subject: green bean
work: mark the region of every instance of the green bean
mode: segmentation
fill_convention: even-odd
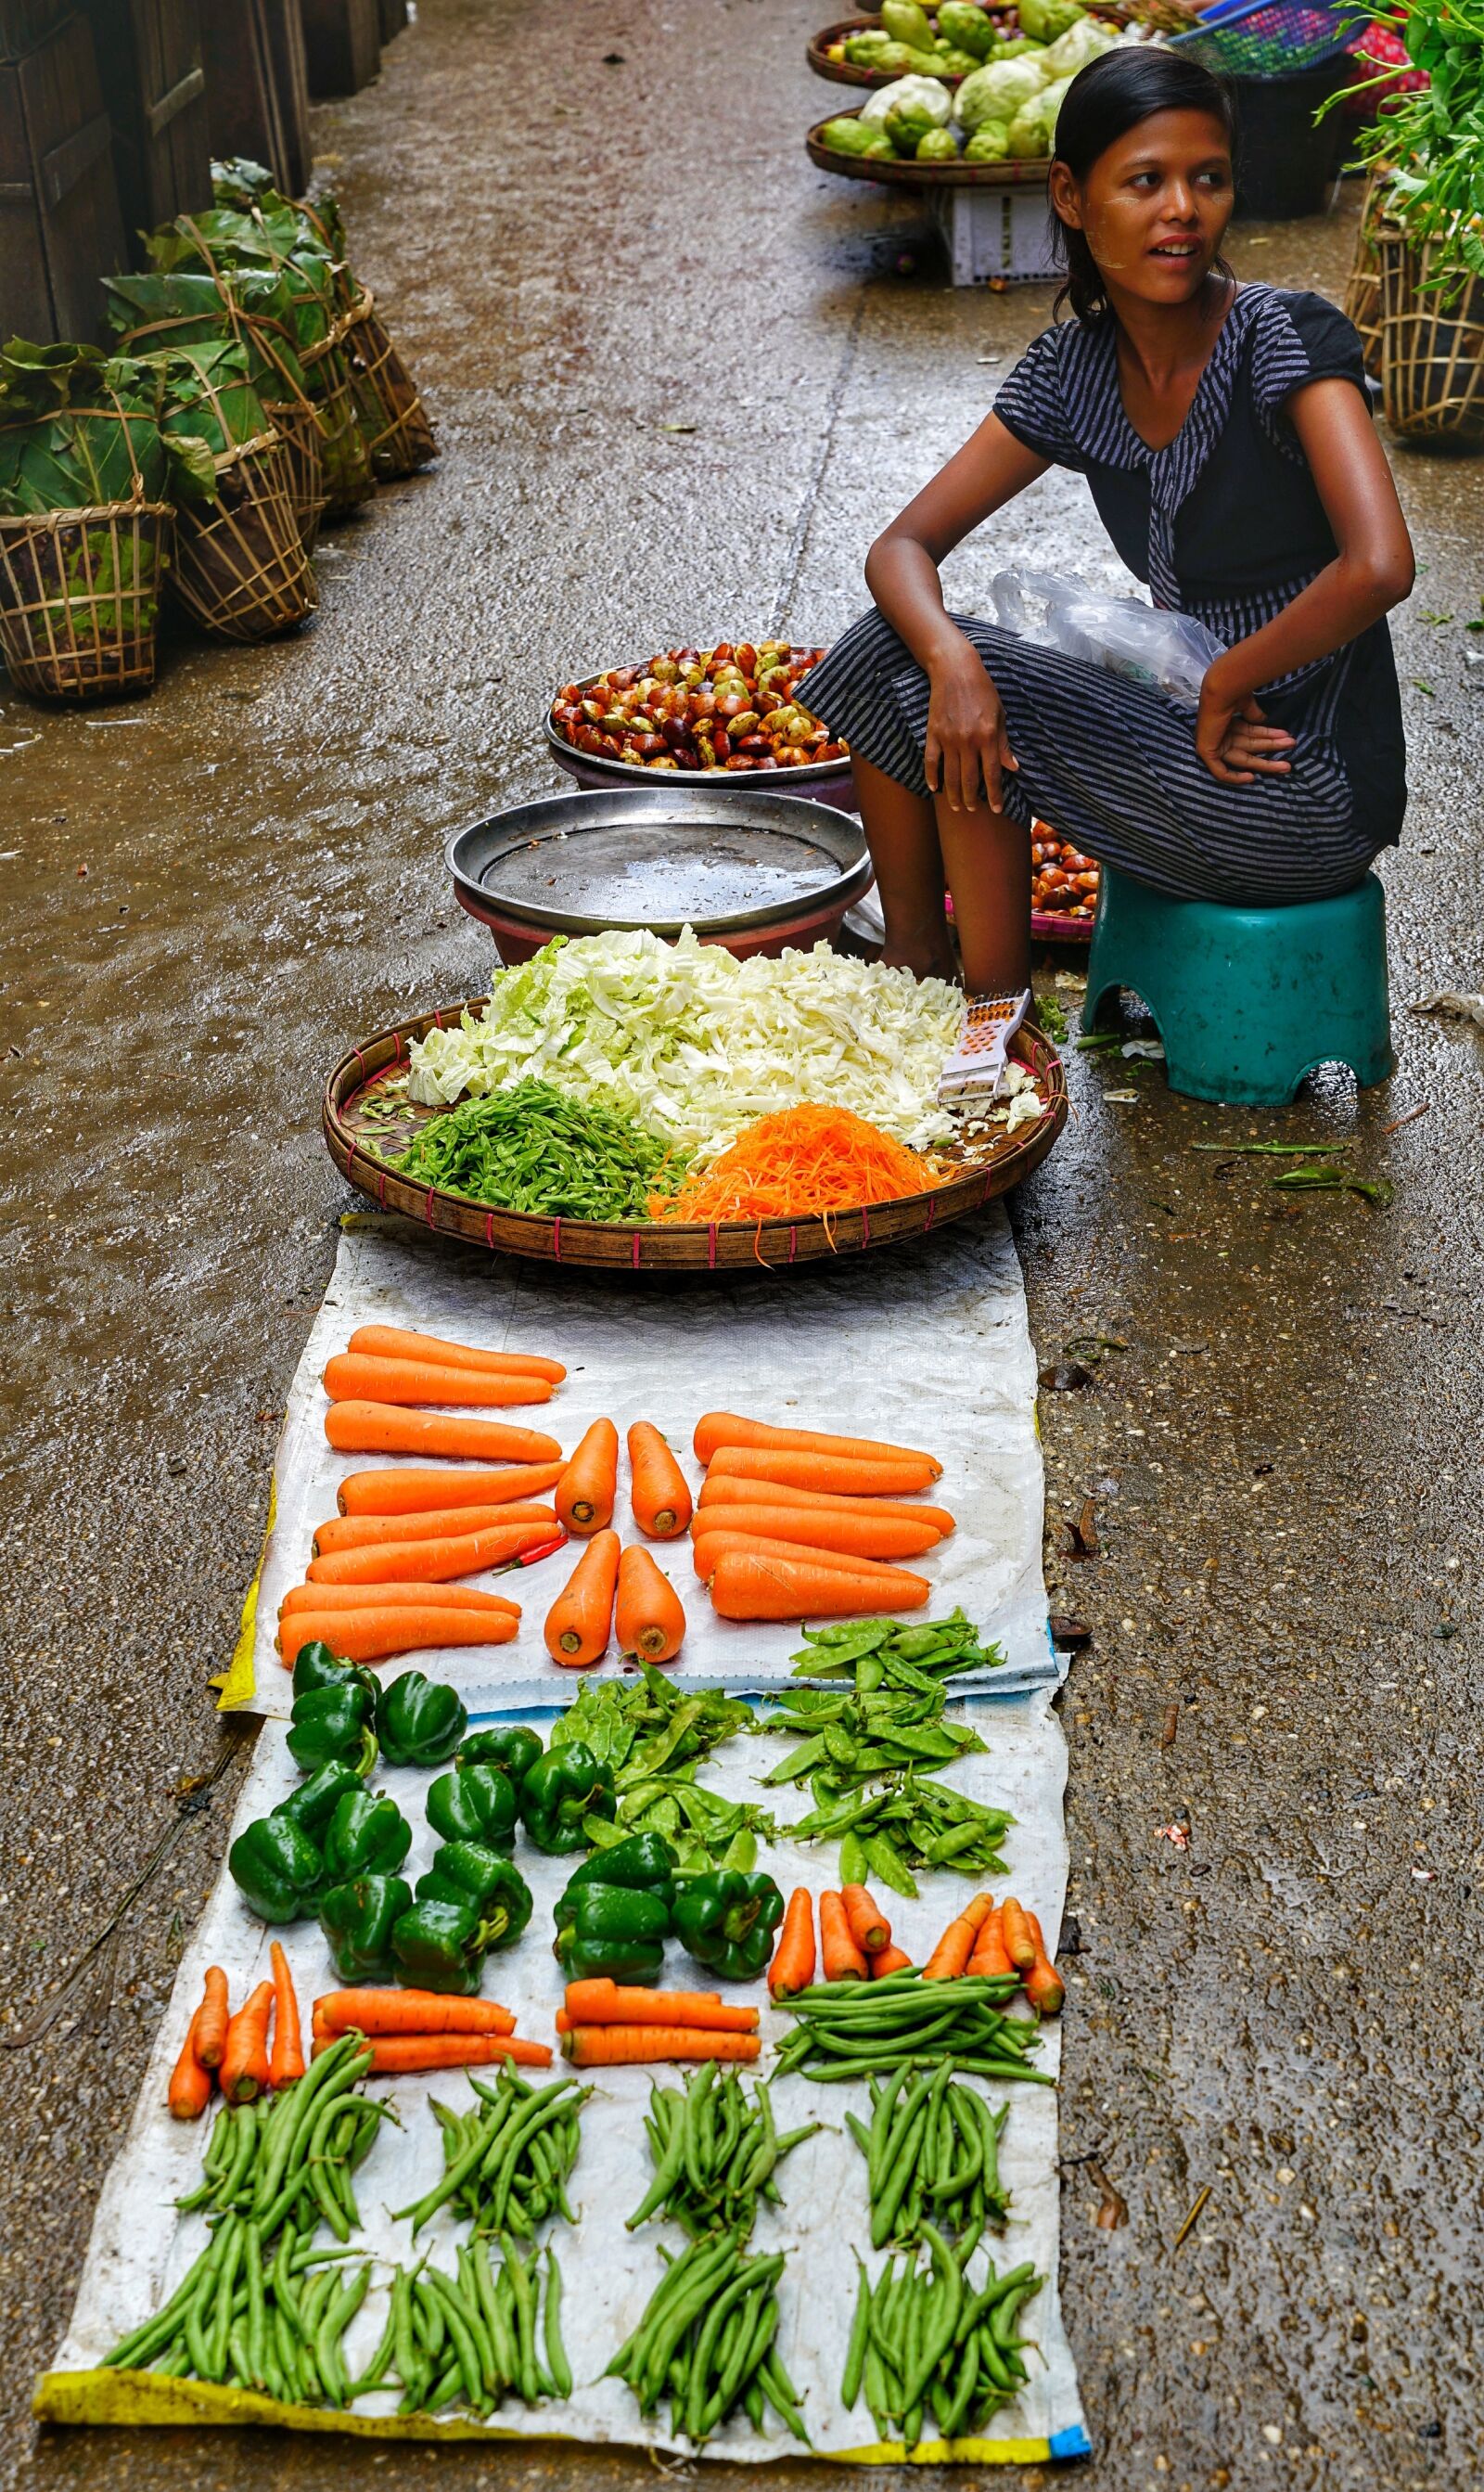
[[[502,2256],[514,2295],[517,2324],[517,2384],[526,2404],[536,2404],[539,2394],[535,2342],[535,2320],[531,2280],[508,2232],[501,2236]]]
[[[563,2285],[561,2272],[554,2251],[549,2243],[547,2251],[547,2279],[544,2320],[544,2335],[548,2366],[559,2396],[566,2399],[572,2394],[573,2378],[562,2335],[560,2318]]]
[[[842,2407],[848,2411],[856,2404],[861,2388],[869,2329],[871,2292],[865,2265],[858,2260],[858,2289],[840,2393]]]
[[[487,2367],[492,2370],[492,2360],[486,2364],[482,2324],[469,2310],[450,2279],[436,2270],[424,2270],[419,2281],[422,2290],[434,2294],[441,2303],[449,2336],[457,2358],[465,2401],[477,2411],[486,2408],[485,2378]]]
[[[247,2282],[247,2320],[246,2336],[250,2370],[254,2382],[264,2386],[267,2355],[267,2313],[261,2240],[256,2226],[249,2219],[244,2226],[244,2267]]]

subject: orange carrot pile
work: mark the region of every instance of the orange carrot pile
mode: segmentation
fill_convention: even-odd
[[[531,1374],[493,1374],[461,1366],[436,1366],[417,1359],[378,1358],[347,1350],[331,1358],[323,1371],[322,1384],[332,1403],[357,1401],[398,1406],[511,1407],[549,1401],[553,1387],[549,1380]]]
[[[979,1894],[968,1903],[944,1931],[922,1973],[924,1980],[953,1979],[961,1975],[1005,1979],[1019,1975],[1028,2002],[1043,2015],[1057,2014],[1064,2002],[1064,1987],[1048,1953],[1038,1917],[1010,1896],[997,1906],[988,1894]],[[872,1971],[884,1970],[885,1957],[874,1958]],[[908,1959],[901,1956],[891,1969],[900,1969]]]
[[[502,1522],[476,1531],[436,1538],[386,1542],[340,1549],[312,1559],[307,1571],[310,1583],[371,1586],[386,1582],[436,1584],[465,1577],[509,1563],[527,1553],[561,1540],[554,1526],[540,1521],[514,1524]]]
[[[842,1895],[837,1890],[823,1890],[818,1899],[822,1976],[825,1982],[867,1978],[869,1970],[866,1954],[853,1936]]]
[[[561,1536],[552,1505],[521,1502],[444,1508],[384,1516],[338,1514],[317,1526],[312,1539],[314,1557],[330,1555],[338,1550],[455,1537],[495,1528],[537,1523],[544,1525],[548,1538]]]
[[[437,1367],[456,1367],[495,1375],[534,1375],[554,1385],[564,1380],[568,1371],[560,1362],[534,1354],[491,1351],[447,1341],[421,1332],[389,1325],[366,1325],[352,1333],[347,1344],[348,1351],[374,1357],[426,1362]]]
[[[615,1984],[611,1980],[597,1978],[568,1984],[564,2007],[555,2020],[564,2056],[579,2067],[697,2061],[753,2062],[760,2055],[757,2009],[725,2003],[717,1992],[667,1992]]]
[[[325,1994],[313,2003],[313,2053],[316,2058],[345,2032],[363,2035],[372,2056],[368,2075],[392,2075],[504,2062],[531,2067],[549,2067],[553,2056],[549,2046],[517,2036],[512,2013],[495,2002],[406,1989],[357,1988]]]
[[[772,1218],[796,1219],[900,1200],[931,1189],[943,1181],[937,1169],[853,1112],[840,1108],[808,1104],[774,1113],[750,1126],[706,1171],[672,1195],[652,1197],[648,1206],[651,1219],[689,1222],[755,1221]]]
[[[167,2106],[175,2119],[197,2119],[207,2108],[216,2083],[229,2104],[249,2103],[266,2090],[286,2087],[304,2073],[298,2006],[290,1969],[282,1944],[276,1941],[271,1945],[272,1978],[259,1983],[234,2016],[229,2014],[227,1975],[219,1966],[206,1969],[202,1998],[193,2013],[167,2089]]]
[[[872,1439],[771,1425],[728,1412],[715,1411],[704,1414],[695,1429],[694,1445],[697,1459],[709,1464],[718,1453],[732,1447],[774,1453],[802,1453],[868,1462],[894,1461],[915,1466],[921,1473],[915,1485],[923,1486],[941,1475],[942,1465],[931,1454]]]

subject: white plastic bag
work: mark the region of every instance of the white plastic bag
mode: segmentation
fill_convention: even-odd
[[[1142,599],[1113,597],[1094,591],[1075,578],[1048,574],[1003,572],[995,577],[991,593],[998,627],[1038,645],[1055,648],[1162,693],[1181,706],[1197,708],[1203,675],[1224,645],[1195,617],[1146,605]]]

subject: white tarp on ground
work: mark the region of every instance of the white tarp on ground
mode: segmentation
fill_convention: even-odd
[[[744,1288],[614,1293],[563,1275],[454,1255],[397,1225],[356,1229],[343,1239],[335,1279],[297,1379],[280,1455],[279,1521],[265,1558],[261,1611],[270,1621],[345,1466],[324,1445],[318,1370],[356,1323],[380,1318],[559,1355],[574,1371],[551,1413],[567,1445],[597,1412],[651,1416],[681,1445],[699,1410],[713,1404],[932,1446],[945,1466],[938,1493],[961,1522],[935,1572],[935,1616],[958,1599],[1005,1643],[1022,1692],[967,1703],[989,1751],[959,1760],[945,1778],[1017,1818],[1003,1844],[1013,1890],[1057,1931],[1065,1893],[1064,1747],[1044,1680],[1053,1678],[1040,1563],[1041,1469],[1033,1424],[1034,1374],[1018,1268],[1001,1215],[931,1246]],[[563,2328],[577,2386],[570,2400],[529,2412],[509,2401],[492,2421],[396,2419],[388,2393],[361,2399],[353,2415],[292,2413],[221,2388],[99,2371],[108,2347],[154,2311],[205,2243],[204,2217],[177,2218],[172,2202],[195,2181],[207,2126],[177,2124],[164,2109],[167,2081],[209,1962],[227,1970],[234,2005],[267,1971],[269,1938],[223,1873],[186,1954],[126,2142],[104,2186],[71,2328],[37,2399],[40,2413],[64,2421],[268,2420],[323,2430],[511,2433],[676,2447],[604,2366],[638,2321],[661,2271],[657,2245],[679,2246],[671,2227],[623,2228],[650,2174],[641,2120],[650,2082],[679,2083],[677,2071],[602,2070],[583,2117],[581,2152],[570,2189],[579,2222],[553,2230],[566,2283]],[[882,2460],[864,2406],[843,2414],[837,2396],[867,2215],[864,2166],[841,2123],[846,2091],[788,2076],[777,2090],[780,2127],[819,2116],[830,2127],[796,2151],[779,2174],[784,2207],[760,2210],[756,2246],[787,2250],[780,2340],[818,2454]],[[1087,2444],[1056,2292],[1059,2223],[1056,2095],[1049,2088],[1012,2086],[1001,2161],[1013,2208],[997,2265],[1032,2259],[1049,2280],[1021,2322],[1039,2350],[1027,2387],[980,2440],[924,2446],[922,2456],[1014,2462],[1084,2454]],[[388,2210],[415,2200],[443,2168],[429,2094],[462,2109],[468,2081],[452,2071],[393,2084],[403,2125],[385,2124],[356,2181],[368,2251],[410,2264],[425,2250],[449,2270],[458,2228],[442,2213],[416,2242]],[[535,1916],[519,1946],[489,1961],[484,1988],[515,2011],[522,2035],[550,2042],[562,1980],[549,1947],[551,1907],[573,1864],[545,1858],[520,1840],[516,1856],[535,1894]],[[473,1715],[516,1708],[532,1687],[547,1706],[571,1700],[575,1683],[549,1668],[536,1679],[540,1603],[504,1685],[476,1652],[431,1666],[458,1681]],[[728,1665],[721,1629],[692,1593],[691,1671],[757,1686],[787,1673],[791,1631],[748,1629],[746,1664]],[[731,1797],[765,1797],[785,1823],[809,1807],[807,1793],[758,1794],[755,1783],[791,1743],[767,1734],[728,1741],[701,1768],[701,1780]],[[939,1871],[913,1903],[892,1900],[894,1937],[920,1962],[968,1887]],[[281,1721],[268,1720],[240,1803],[238,1827],[275,1803],[296,1780]],[[316,1924],[283,1932],[308,2032],[311,2002],[335,1982]],[[832,1884],[839,1854],[780,1840],[758,1854],[785,1889]],[[422,1815],[426,1774],[387,1768],[376,1776],[415,1827],[407,1877],[426,1867],[435,1841]],[[739,2416],[710,2446],[715,2455],[762,2461],[797,2448],[772,2417],[760,2436]],[[352,2371],[381,2335],[388,2289],[378,2282],[347,2339]],[[289,1686],[260,1630],[257,1660],[279,1710]],[[791,2020],[764,2006],[762,2075]],[[1040,2064],[1057,2068],[1060,2033],[1050,2025]],[[667,1979],[683,1984],[689,1961],[672,1946]]]
[[[1020,1272],[1000,1208],[930,1239],[770,1277],[669,1276],[632,1284],[493,1257],[374,1214],[353,1215],[341,1240],[335,1273],[292,1384],[275,1468],[275,1512],[243,1646],[225,1691],[227,1706],[286,1715],[291,1694],[273,1643],[282,1597],[306,1575],[315,1526],[335,1513],[338,1485],[346,1472],[394,1458],[338,1455],[325,1440],[322,1370],[360,1323],[404,1323],[488,1349],[523,1349],[561,1359],[570,1375],[549,1404],[485,1414],[555,1436],[569,1452],[595,1417],[653,1420],[699,1486],[690,1438],[701,1412],[719,1407],[781,1424],[880,1439],[931,1450],[945,1467],[931,1495],[957,1516],[958,1530],[919,1565],[934,1584],[933,1616],[961,1603],[1008,1656],[992,1680],[997,1693],[1055,1681],[1041,1567],[1042,1467],[1034,1427],[1035,1373]],[[541,1639],[541,1620],[574,1561],[565,1550],[527,1570],[469,1580],[520,1600],[526,1612],[518,1643],[438,1660],[473,1706],[565,1703]],[[789,1626],[730,1624],[714,1617],[691,1569],[689,1544],[656,1552],[685,1601],[690,1627],[677,1669],[700,1682],[753,1688],[786,1676],[799,1638]],[[616,1524],[627,1524],[625,1465]]]

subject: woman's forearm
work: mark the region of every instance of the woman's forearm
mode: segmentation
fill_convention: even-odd
[[[1212,665],[1223,694],[1239,700],[1258,693],[1261,687],[1338,651],[1360,635],[1408,594],[1411,583],[1393,567],[1341,553],[1278,616],[1230,649]]]
[[[926,548],[914,538],[888,533],[874,543],[866,562],[866,580],[876,606],[930,678],[955,647],[968,646],[945,610],[939,571]]]

